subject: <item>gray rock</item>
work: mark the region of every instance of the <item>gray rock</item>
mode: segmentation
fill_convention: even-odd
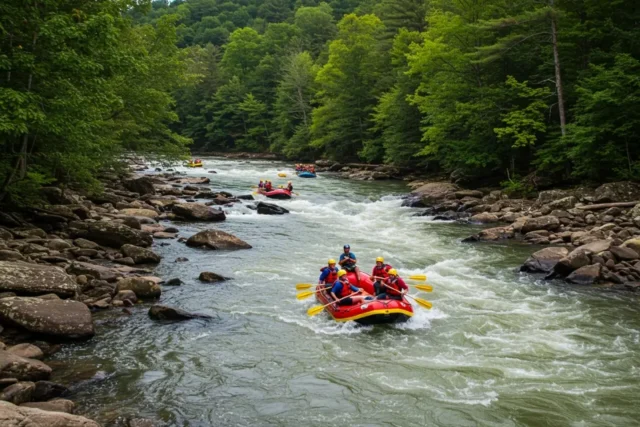
[[[0,261],[0,292],[14,292],[18,294],[24,294],[35,295],[49,293],[54,293],[62,297],[72,297],[77,293],[78,287],[72,277],[59,268],[47,265],[43,265],[19,262]]]
[[[153,183],[153,179],[146,177],[142,177],[136,179],[124,180],[123,183],[124,187],[130,191],[135,192],[141,195],[156,194]]]
[[[274,204],[262,202],[258,202],[256,206],[257,212],[259,214],[276,215],[280,215],[289,213],[289,210],[286,209]]]
[[[477,234],[463,240],[463,242],[490,241],[494,241],[513,238],[515,235],[513,227],[496,227],[483,230]]]
[[[32,344],[26,343],[22,343],[6,348],[6,351],[24,358],[34,359],[41,360],[44,356],[42,350],[38,347]]]
[[[548,247],[533,253],[525,262],[520,269],[522,271],[534,273],[547,273],[551,272],[560,260],[568,255],[568,249],[563,247]]]
[[[583,251],[588,254],[592,253],[593,254],[598,254],[605,251],[609,250],[611,246],[613,241],[610,239],[605,239],[601,240],[597,240],[577,247],[574,251]]]
[[[172,207],[172,211],[183,219],[200,221],[215,222],[223,221],[227,218],[222,210],[212,208],[203,204],[197,203],[183,203],[181,204],[177,204]]]
[[[199,318],[202,319],[211,319],[212,317],[207,315],[190,313],[182,310],[162,305],[153,305],[149,311],[149,315],[152,319],[161,320],[186,320]]]
[[[48,242],[47,246],[48,248],[53,250],[62,251],[64,250],[72,247],[72,245],[64,240],[60,239],[53,239]]]
[[[151,250],[136,246],[135,245],[125,244],[120,249],[123,254],[124,255],[132,258],[135,264],[154,263],[159,263],[161,260],[161,256],[152,251]]]
[[[0,298],[0,319],[20,326],[32,332],[42,334],[75,339],[85,339],[94,336],[94,328],[91,314],[86,305],[77,301],[67,300],[43,300],[38,298],[22,297]]]
[[[616,258],[622,261],[637,260],[640,256],[634,249],[628,247],[620,246],[610,246],[609,250]]]
[[[457,185],[447,182],[430,182],[432,183],[427,183],[415,189],[412,193],[421,197],[424,203],[428,205],[442,200],[451,195],[455,198],[455,192],[461,190]]]
[[[640,184],[627,181],[617,182],[603,184],[594,191],[593,203],[618,202],[626,202],[640,200]]]
[[[118,292],[128,290],[133,291],[138,298],[159,298],[161,295],[161,288],[155,281],[140,277],[130,277],[118,281]]]
[[[130,244],[143,247],[150,247],[153,241],[152,236],[148,233],[135,229],[123,224],[112,222],[101,222],[91,223],[81,223],[85,225],[80,228],[71,228],[70,233],[73,238],[84,238],[99,243],[99,244],[119,249],[125,244]],[[79,224],[73,223],[77,226]]]
[[[17,406],[11,403],[0,401],[0,425],[10,427],[101,427],[98,423],[80,416],[59,412],[45,411],[38,409],[25,406]]]
[[[252,248],[252,246],[238,238],[226,232],[218,230],[204,230],[192,236],[187,240],[186,245],[192,247],[203,247],[215,250],[227,250],[248,249]]]
[[[227,278],[212,272],[201,272],[199,276],[199,280],[205,282],[213,283],[218,282],[225,281],[228,279]]]
[[[79,238],[75,240],[74,239],[74,243],[77,247],[85,249],[99,249],[100,245],[87,239]]]
[[[65,399],[55,399],[45,402],[32,402],[24,403],[20,405],[22,407],[33,408],[45,411],[58,412],[72,414],[75,409],[75,403],[69,400]]]
[[[96,279],[108,281],[114,281],[118,279],[123,274],[111,268],[100,265],[87,262],[75,261],[66,269],[69,274],[90,276]]]
[[[457,191],[454,193],[456,198],[461,199],[467,197],[478,198],[482,198],[484,194],[480,191],[476,190],[460,190],[462,191]]]
[[[555,265],[554,270],[557,273],[563,276],[565,276],[569,274],[573,271],[590,264],[592,262],[584,251],[573,251],[567,256],[563,258]]]
[[[499,222],[497,215],[490,213],[484,212],[472,216],[469,221],[480,223],[494,223]]]
[[[12,240],[13,238],[13,234],[8,230],[2,227],[0,227],[0,240]]]
[[[20,253],[16,251],[12,250],[11,250],[4,249],[0,250],[0,261],[24,261],[25,257]]]
[[[27,381],[23,382],[20,382],[10,385],[0,392],[0,400],[3,401],[10,402],[17,405],[30,401],[32,397],[32,393],[35,388],[35,384],[32,382]]]
[[[554,216],[547,215],[534,218],[528,218],[523,224],[521,229],[521,233],[525,233],[536,230],[546,230],[555,231],[560,227],[560,223],[558,219]]]
[[[63,396],[69,392],[68,388],[61,384],[49,381],[37,381],[35,384],[35,389],[32,394],[32,401],[45,401]]]
[[[591,265],[584,266],[574,271],[566,278],[567,282],[580,285],[590,285],[596,283],[600,276],[601,270],[601,264],[595,264]]]
[[[566,210],[573,208],[578,202],[575,196],[570,196],[566,197],[552,201],[548,204],[549,208],[553,209]]]
[[[14,378],[23,381],[35,381],[48,379],[52,371],[50,367],[44,363],[38,360],[24,358],[8,352],[4,350],[0,350],[0,378]]]

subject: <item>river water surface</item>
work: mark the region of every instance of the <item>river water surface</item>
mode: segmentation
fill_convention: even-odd
[[[459,241],[474,231],[468,226],[431,221],[429,217],[413,217],[414,209],[401,207],[400,196],[408,190],[403,183],[345,181],[322,174],[316,179],[291,178],[300,197],[276,203],[292,211],[288,216],[258,215],[241,204],[227,209],[227,221],[213,226],[232,233],[253,245],[253,250],[222,252],[196,250],[172,240],[168,246],[153,246],[164,258],[155,273],[165,279],[180,277],[185,285],[164,288],[161,303],[214,316],[215,320],[162,324],[147,318],[148,305],[135,306],[133,316],[118,315],[116,310],[97,315],[98,335],[90,342],[69,347],[55,357],[63,364],[58,379],[75,378],[84,371],[100,371],[96,378],[76,386],[73,398],[82,405],[79,412],[109,424],[119,413],[147,417],[177,426],[628,426],[640,424],[640,305],[633,295],[545,284],[515,271],[533,248],[519,245],[468,245]],[[404,325],[365,327],[333,322],[326,313],[309,318],[305,311],[317,302],[295,300],[295,283],[314,283],[326,259],[339,256],[344,243],[350,244],[363,269],[370,271],[376,256],[382,256],[404,276],[425,272],[435,292],[415,294],[434,303],[430,312],[415,306],[416,315]],[[262,161],[243,162],[206,158],[203,170],[177,168],[191,174],[211,177],[211,189],[246,195],[261,177],[285,184],[277,172],[292,173],[291,165]],[[223,284],[204,284],[196,280],[200,271],[213,271],[234,279]],[[198,223],[176,223],[183,237],[209,227]],[[190,259],[186,264],[173,262],[180,255]]]

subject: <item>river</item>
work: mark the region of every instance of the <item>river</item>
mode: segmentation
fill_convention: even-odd
[[[179,277],[186,283],[179,287],[164,287],[161,303],[212,316],[216,319],[164,324],[148,319],[148,303],[134,308],[130,317],[116,310],[96,314],[97,336],[91,341],[66,347],[56,355],[59,381],[98,374],[74,387],[73,399],[80,403],[79,412],[109,424],[120,414],[143,416],[174,426],[534,426],[640,426],[640,305],[633,295],[542,283],[516,271],[533,248],[516,244],[463,244],[460,239],[473,233],[471,227],[411,216],[416,210],[401,207],[400,195],[408,191],[404,183],[346,181],[322,174],[316,179],[291,178],[300,197],[276,203],[292,211],[288,216],[258,215],[241,204],[227,209],[227,222],[213,225],[254,245],[252,250],[217,252],[192,249],[176,241],[153,248],[164,257],[155,274],[166,279]],[[382,256],[405,276],[424,272],[435,292],[415,294],[434,303],[431,311],[415,306],[416,314],[406,325],[361,327],[351,324],[337,324],[324,313],[308,318],[306,310],[317,303],[311,299],[299,302],[295,297],[295,283],[314,283],[326,259],[338,257],[347,242],[365,270],[369,272],[376,256]],[[271,162],[206,159],[203,170],[177,168],[191,175],[211,177],[211,189],[246,195],[261,177],[285,184],[276,172],[292,172],[291,165]],[[234,279],[222,284],[203,284],[196,279],[200,271],[213,271]],[[175,223],[185,237],[208,227],[200,223]],[[173,262],[180,255],[190,259],[186,264]]]

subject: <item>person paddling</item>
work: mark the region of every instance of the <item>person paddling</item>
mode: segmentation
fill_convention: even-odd
[[[289,192],[293,192],[293,188],[292,181],[288,181],[287,189]]]
[[[265,191],[269,192],[273,190],[272,184],[270,180],[267,180],[264,187]]]
[[[376,265],[372,268],[371,278],[375,280],[374,285],[375,295],[379,295],[385,292],[385,288],[381,282],[389,277],[388,273],[392,268],[392,266],[384,263],[384,258],[380,256],[376,258]]]
[[[356,266],[357,260],[356,255],[350,251],[350,245],[346,244],[343,248],[343,254],[340,255],[339,262],[340,266],[345,270],[351,272],[355,272],[358,284],[360,284],[360,271],[357,265]]]
[[[364,302],[366,298],[364,295],[355,295],[358,294],[367,294],[360,288],[354,286],[348,281],[347,272],[344,270],[339,270],[337,274],[338,279],[334,284],[331,290],[331,295],[336,303],[339,305],[349,305],[358,304]]]
[[[328,265],[322,268],[318,283],[320,285],[325,285],[325,289],[329,289],[334,285],[338,278],[338,268],[336,267],[336,263],[335,259],[328,259]]]
[[[385,299],[402,300],[404,295],[408,293],[408,287],[402,278],[398,274],[396,269],[393,268],[388,271],[388,278],[382,281],[384,292],[376,297],[379,299]]]
[[[259,181],[258,188],[259,189],[263,189],[264,185],[264,183],[262,179]]]

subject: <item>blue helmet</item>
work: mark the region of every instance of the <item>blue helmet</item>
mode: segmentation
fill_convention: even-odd
[[[343,249],[350,249],[350,245],[349,244],[345,244],[347,245],[344,245]]]

